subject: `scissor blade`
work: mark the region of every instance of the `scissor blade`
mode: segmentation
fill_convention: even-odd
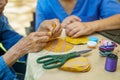
[[[81,54],[86,53],[91,51],[93,50],[88,49],[90,50],[85,50],[79,51],[76,53]]]

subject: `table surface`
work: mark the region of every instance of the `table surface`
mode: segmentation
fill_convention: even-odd
[[[101,57],[99,53],[98,47],[100,47],[98,46],[102,44],[99,42],[105,39],[108,39],[98,34],[94,34],[95,37],[96,35],[99,39],[99,41],[97,47],[90,52],[90,53],[86,55],[81,55],[85,57],[89,60],[89,61],[91,65],[91,67],[90,71],[86,72],[71,72],[63,71],[57,68],[55,69],[46,70],[42,68],[41,64],[37,64],[36,61],[37,58],[44,55],[49,54],[59,54],[68,53],[72,51],[78,51],[88,49],[87,45],[75,45],[72,50],[68,51],[69,52],[57,53],[49,52],[45,50],[43,50],[37,53],[30,53],[28,57],[27,66],[26,74],[25,79],[26,80],[119,80],[120,78],[120,58],[118,58],[117,70],[114,72],[109,72],[104,69],[106,57]],[[118,45],[113,52],[116,53],[117,53],[118,57],[120,57],[120,46]]]

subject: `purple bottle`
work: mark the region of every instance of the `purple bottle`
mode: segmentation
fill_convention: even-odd
[[[106,58],[105,69],[106,70],[110,72],[112,72],[116,71],[117,65],[118,56],[114,54],[108,54]]]

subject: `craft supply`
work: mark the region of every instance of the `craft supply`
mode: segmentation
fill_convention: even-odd
[[[71,50],[73,47],[73,45],[69,43],[68,43],[64,40],[60,38],[53,40],[48,42],[45,48],[47,50],[53,52],[65,52]]]
[[[88,41],[88,37],[87,36],[76,38],[72,38],[67,36],[65,39],[67,43],[68,42],[72,44],[86,44]]]
[[[112,52],[116,46],[117,45],[113,42],[108,40],[105,40],[103,41],[101,46],[99,46],[99,51],[100,49],[99,53],[103,56],[107,56],[107,55],[112,53]]]
[[[78,57],[82,54],[92,51],[90,50],[81,50],[83,51],[78,51],[77,53],[77,51],[66,54],[56,55],[48,55],[40,57],[36,60],[38,64],[39,62],[39,64],[43,63],[43,68],[46,69],[51,69],[61,67],[63,64],[64,66],[64,63],[68,60],[73,58]]]
[[[88,41],[87,44],[88,47],[91,48],[95,48],[97,45],[98,44],[94,41]]]
[[[112,46],[117,47],[117,44],[115,42],[107,40],[103,40],[105,41],[102,41],[102,45],[107,46]]]
[[[114,50],[114,46],[105,46],[101,45],[99,48],[100,51],[113,51]]]
[[[102,45],[104,45],[108,42],[110,41],[108,40],[103,40],[102,43]]]
[[[56,24],[52,24],[53,29],[48,32],[48,33],[50,36],[49,41],[51,41],[57,39],[60,35],[58,37],[54,37],[52,36],[56,33],[54,33],[54,29],[56,28]]]
[[[110,41],[106,42],[101,43],[105,46],[115,46],[115,43]]]
[[[100,56],[107,56],[107,55],[112,53],[112,51],[100,51],[98,52],[102,55]]]
[[[111,54],[107,55],[107,56],[105,64],[105,70],[112,72],[116,71],[117,66],[118,56],[114,54]]]
[[[56,27],[56,25],[54,24],[52,24],[53,29],[47,33],[52,36],[53,35],[53,31]]]
[[[94,36],[90,36],[89,38],[89,42],[90,41],[98,42],[98,38]]]
[[[76,57],[78,58],[74,58],[67,61],[64,65],[59,68],[66,71],[79,72],[85,72],[90,70],[90,64],[87,58],[83,57]]]

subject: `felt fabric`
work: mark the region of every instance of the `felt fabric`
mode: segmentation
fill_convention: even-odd
[[[86,36],[82,37],[76,38],[67,37],[65,38],[66,42],[68,42],[72,44],[86,44],[88,41],[88,37]]]
[[[89,63],[87,58],[83,57],[76,57],[78,58],[73,58],[67,61],[60,69],[67,71],[78,72],[85,72],[90,70],[90,63]]]
[[[53,40],[48,42],[47,46],[45,48],[46,50],[54,52],[65,52],[71,50],[73,47],[73,45],[68,43],[64,40],[60,38]]]

